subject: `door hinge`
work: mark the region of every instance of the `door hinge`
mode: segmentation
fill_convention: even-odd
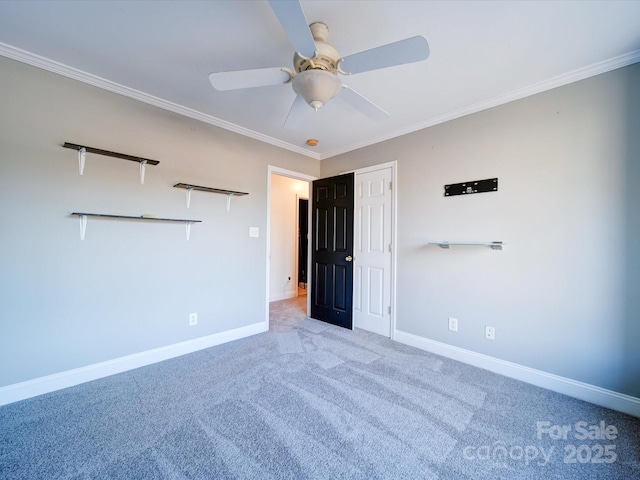
[[[392,252],[392,244],[389,244],[388,251],[391,252]]]
[[[388,309],[388,314],[391,315],[391,306],[389,306]]]
[[[389,189],[392,190],[393,190],[393,183],[391,180],[389,183]]]

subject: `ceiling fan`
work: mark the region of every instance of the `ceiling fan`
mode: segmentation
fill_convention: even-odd
[[[348,75],[424,60],[429,56],[429,44],[423,36],[416,36],[343,57],[338,52],[327,40],[329,29],[324,23],[318,22],[308,25],[300,3],[296,0],[269,0],[270,5],[294,48],[293,64],[294,70],[284,67],[265,68],[211,73],[208,78],[215,89],[222,91],[291,83],[296,96],[285,123],[285,127],[292,128],[299,124],[307,105],[317,110],[324,106],[327,102],[338,95],[349,104],[371,118],[378,121],[388,118],[389,114],[376,105],[341,82],[337,74]]]

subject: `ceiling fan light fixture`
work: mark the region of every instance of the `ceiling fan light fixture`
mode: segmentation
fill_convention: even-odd
[[[313,69],[298,73],[293,80],[292,85],[294,92],[302,97],[316,111],[323,106],[340,92],[342,87],[342,83],[335,74],[318,69]]]

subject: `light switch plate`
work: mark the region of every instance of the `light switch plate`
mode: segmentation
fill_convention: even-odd
[[[249,232],[249,236],[253,238],[258,238],[259,236],[259,227],[250,227]]]

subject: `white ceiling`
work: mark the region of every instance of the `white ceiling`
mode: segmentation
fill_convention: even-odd
[[[329,41],[344,56],[418,34],[428,38],[432,54],[426,61],[341,78],[344,82],[391,114],[391,119],[376,123],[337,98],[316,113],[310,107],[303,128],[291,130],[282,127],[295,96],[289,84],[226,92],[214,91],[207,77],[213,71],[292,66],[292,47],[267,1],[0,1],[0,54],[99,86],[320,160],[603,72],[640,61],[640,1],[301,1],[308,22],[322,21],[330,27]],[[304,142],[311,137],[319,139],[318,147],[308,147]]]

